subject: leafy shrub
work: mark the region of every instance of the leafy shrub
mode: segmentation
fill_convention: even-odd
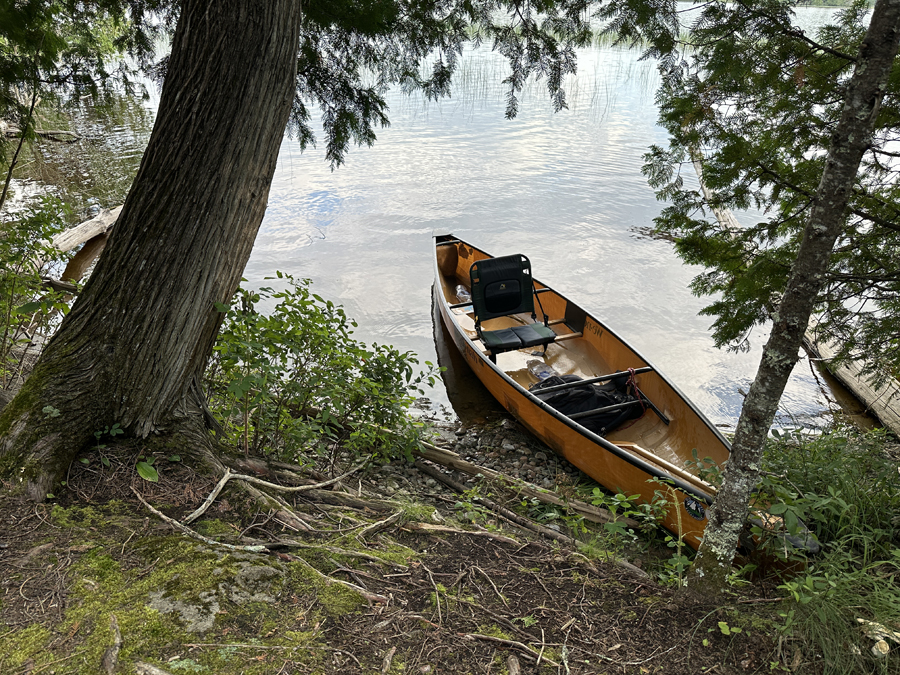
[[[413,354],[382,345],[368,347],[351,336],[357,324],[346,316],[342,308],[310,292],[309,280],[297,280],[278,271],[277,278],[287,283],[287,289],[279,291],[267,287],[254,291],[240,288],[232,305],[217,308],[226,313],[207,378],[211,407],[221,422],[228,439],[247,453],[263,453],[295,461],[311,453],[332,452],[342,446],[356,453],[409,454],[417,427],[406,412],[423,382],[432,382],[436,371],[427,361],[425,373],[416,372],[418,363]],[[275,305],[267,315],[258,309],[274,301]]]
[[[817,655],[818,665],[824,673],[884,672],[897,665],[894,653],[885,660],[874,659],[869,650],[875,642],[865,634],[860,620],[876,622],[897,631],[900,627],[900,482],[897,461],[884,452],[888,442],[884,431],[862,433],[852,429],[838,429],[812,439],[799,434],[784,436],[769,445],[765,456],[762,494],[780,506],[776,509],[788,525],[800,518],[814,532],[822,545],[822,553],[808,558],[804,572],[784,580],[780,588],[791,604],[781,612],[784,622],[782,630],[786,635],[803,638],[811,648],[803,651]]]
[[[24,379],[26,359],[30,353],[40,351],[32,345],[36,336],[49,336],[55,329],[62,315],[68,311],[68,305],[61,294],[43,287],[42,277],[68,257],[49,244],[51,238],[66,228],[67,207],[55,197],[44,197],[17,218],[3,221],[0,237],[0,352],[0,389],[12,389]]]

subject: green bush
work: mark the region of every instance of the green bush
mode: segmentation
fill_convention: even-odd
[[[409,455],[418,426],[406,412],[423,382],[433,382],[435,370],[427,361],[425,373],[418,372],[415,355],[382,345],[368,347],[351,336],[356,323],[347,317],[341,307],[310,292],[309,280],[297,280],[278,271],[277,278],[287,283],[287,289],[279,291],[267,287],[254,291],[240,288],[231,306],[218,306],[226,315],[206,380],[212,409],[222,424],[227,438],[246,453],[265,454],[296,462],[314,454],[332,453],[341,446],[359,454],[378,453],[386,456]],[[267,315],[257,308],[276,303]]]
[[[27,354],[39,351],[39,346],[32,346],[36,337],[47,337],[54,331],[60,319],[69,309],[61,294],[44,287],[42,277],[68,257],[49,244],[51,237],[67,228],[68,207],[56,198],[46,196],[16,217],[3,221],[0,236],[0,359],[0,389],[14,388],[26,375],[24,366]]]

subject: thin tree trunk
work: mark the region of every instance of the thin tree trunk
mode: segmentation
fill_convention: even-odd
[[[202,443],[202,396],[198,385],[222,318],[213,305],[228,301],[238,285],[260,224],[294,93],[300,19],[300,0],[270,0],[258,3],[239,0],[185,0],[174,39],[156,123],[140,168],[104,254],[69,315],[46,348],[29,381],[0,417],[0,476],[22,480],[31,499],[41,500],[94,432],[116,423],[137,437],[187,430]]]
[[[711,510],[703,541],[687,578],[687,595],[710,601],[723,593],[738,542],[738,536],[748,516],[751,494],[758,481],[764,444],[787,380],[798,359],[803,336],[817,297],[822,288],[832,251],[845,219],[845,209],[864,153],[872,138],[874,123],[897,50],[900,33],[900,0],[878,0],[860,53],[855,72],[848,85],[842,116],[834,132],[822,176],[787,287],[775,317],[769,340],[764,348],[759,369],[743,406],[723,483]]]

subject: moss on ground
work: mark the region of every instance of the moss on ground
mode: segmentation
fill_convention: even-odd
[[[48,668],[52,662],[65,658],[66,672],[96,675],[105,652],[115,641],[114,616],[122,637],[118,673],[134,673],[134,663],[142,661],[158,665],[173,673],[205,672],[220,675],[270,673],[274,655],[289,655],[291,660],[322,671],[327,648],[318,641],[316,630],[284,630],[288,627],[318,626],[328,617],[344,616],[358,610],[365,603],[357,593],[337,583],[329,584],[304,561],[285,561],[253,554],[219,551],[176,534],[143,537],[123,546],[126,523],[136,520],[130,506],[112,502],[103,507],[89,506],[54,507],[51,521],[74,541],[90,538],[91,542],[74,547],[82,554],[68,568],[66,609],[62,621],[50,628],[35,624],[6,633],[0,641],[0,672],[16,672],[30,664],[35,670]],[[184,612],[154,609],[154,598],[163,606],[194,608],[197,613],[211,612],[207,634],[193,632]],[[207,519],[206,531],[235,531],[229,524]],[[187,655],[184,645],[207,642],[225,645],[214,648],[194,648]],[[229,647],[234,636],[256,635],[265,638],[241,639],[244,647]],[[321,563],[325,556],[309,555]],[[264,584],[264,591],[253,587],[257,583]]]

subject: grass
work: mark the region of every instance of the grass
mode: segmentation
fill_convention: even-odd
[[[814,438],[795,433],[772,442],[766,453],[763,489],[778,497],[806,523],[822,543],[822,552],[806,561],[806,570],[778,586],[790,601],[780,614],[783,620],[781,631],[786,638],[800,643],[806,659],[815,662],[823,673],[885,673],[896,667],[896,654],[884,659],[873,658],[870,650],[875,642],[862,628],[861,620],[879,623],[895,631],[900,629],[900,474],[896,455],[898,446],[882,431],[863,433],[847,428],[838,428]]]

